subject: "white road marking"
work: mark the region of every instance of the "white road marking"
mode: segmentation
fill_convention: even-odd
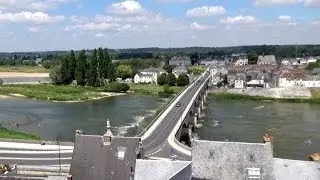
[[[29,151],[13,150],[0,150],[0,154],[57,154],[60,152],[58,151]],[[67,153],[65,154],[69,153],[73,153],[73,150],[61,150],[60,153],[62,154]]]
[[[29,158],[13,157],[0,157],[0,160],[37,160],[46,161],[55,160],[59,160],[59,158]],[[70,160],[73,158],[69,157],[63,157],[65,158],[60,158],[60,160]]]

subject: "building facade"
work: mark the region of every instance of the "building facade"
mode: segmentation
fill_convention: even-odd
[[[149,69],[144,69],[134,76],[134,83],[148,83],[157,84],[157,80],[158,76],[164,73],[166,73],[166,71],[162,69],[158,68],[147,68]]]

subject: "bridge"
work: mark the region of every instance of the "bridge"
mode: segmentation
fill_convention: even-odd
[[[141,135],[142,142],[145,156],[151,158],[165,158],[181,160],[191,160],[191,147],[192,133],[197,125],[198,118],[199,118],[204,107],[204,102],[207,96],[207,90],[212,78],[211,78],[217,71],[212,67],[208,67],[204,73],[189,85],[169,103],[166,109],[158,115],[154,122]],[[8,143],[2,144],[0,143],[0,163],[17,163],[23,165],[56,165],[60,163],[63,164],[70,164],[73,150],[73,145],[63,145],[59,146],[55,145],[46,145],[42,146],[40,144],[25,144],[19,143],[21,147],[17,147],[17,143]],[[176,106],[178,102],[181,106]]]
[[[170,104],[167,108],[157,119],[147,131],[141,137],[144,149],[144,155],[148,157],[173,158],[179,160],[191,160],[191,148],[192,133],[198,124],[197,122],[202,110],[204,109],[204,102],[207,96],[207,91],[212,75],[217,72],[210,66],[204,73],[181,92]],[[182,105],[176,106],[178,102]]]

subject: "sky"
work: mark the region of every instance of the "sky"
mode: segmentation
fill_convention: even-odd
[[[127,48],[160,47],[164,48],[173,47],[181,47],[200,46],[213,47],[247,45],[272,44],[320,44],[320,0],[112,0],[0,0],[0,52],[35,51],[82,49],[90,49],[99,47],[108,48]]]

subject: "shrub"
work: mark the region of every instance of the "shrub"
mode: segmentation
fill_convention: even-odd
[[[173,94],[174,93],[173,89],[171,89],[169,85],[165,85],[164,87],[164,91],[162,91],[166,94]]]
[[[106,86],[105,91],[110,92],[127,92],[130,88],[130,86],[128,84],[124,83],[120,83],[116,81],[112,82]]]

